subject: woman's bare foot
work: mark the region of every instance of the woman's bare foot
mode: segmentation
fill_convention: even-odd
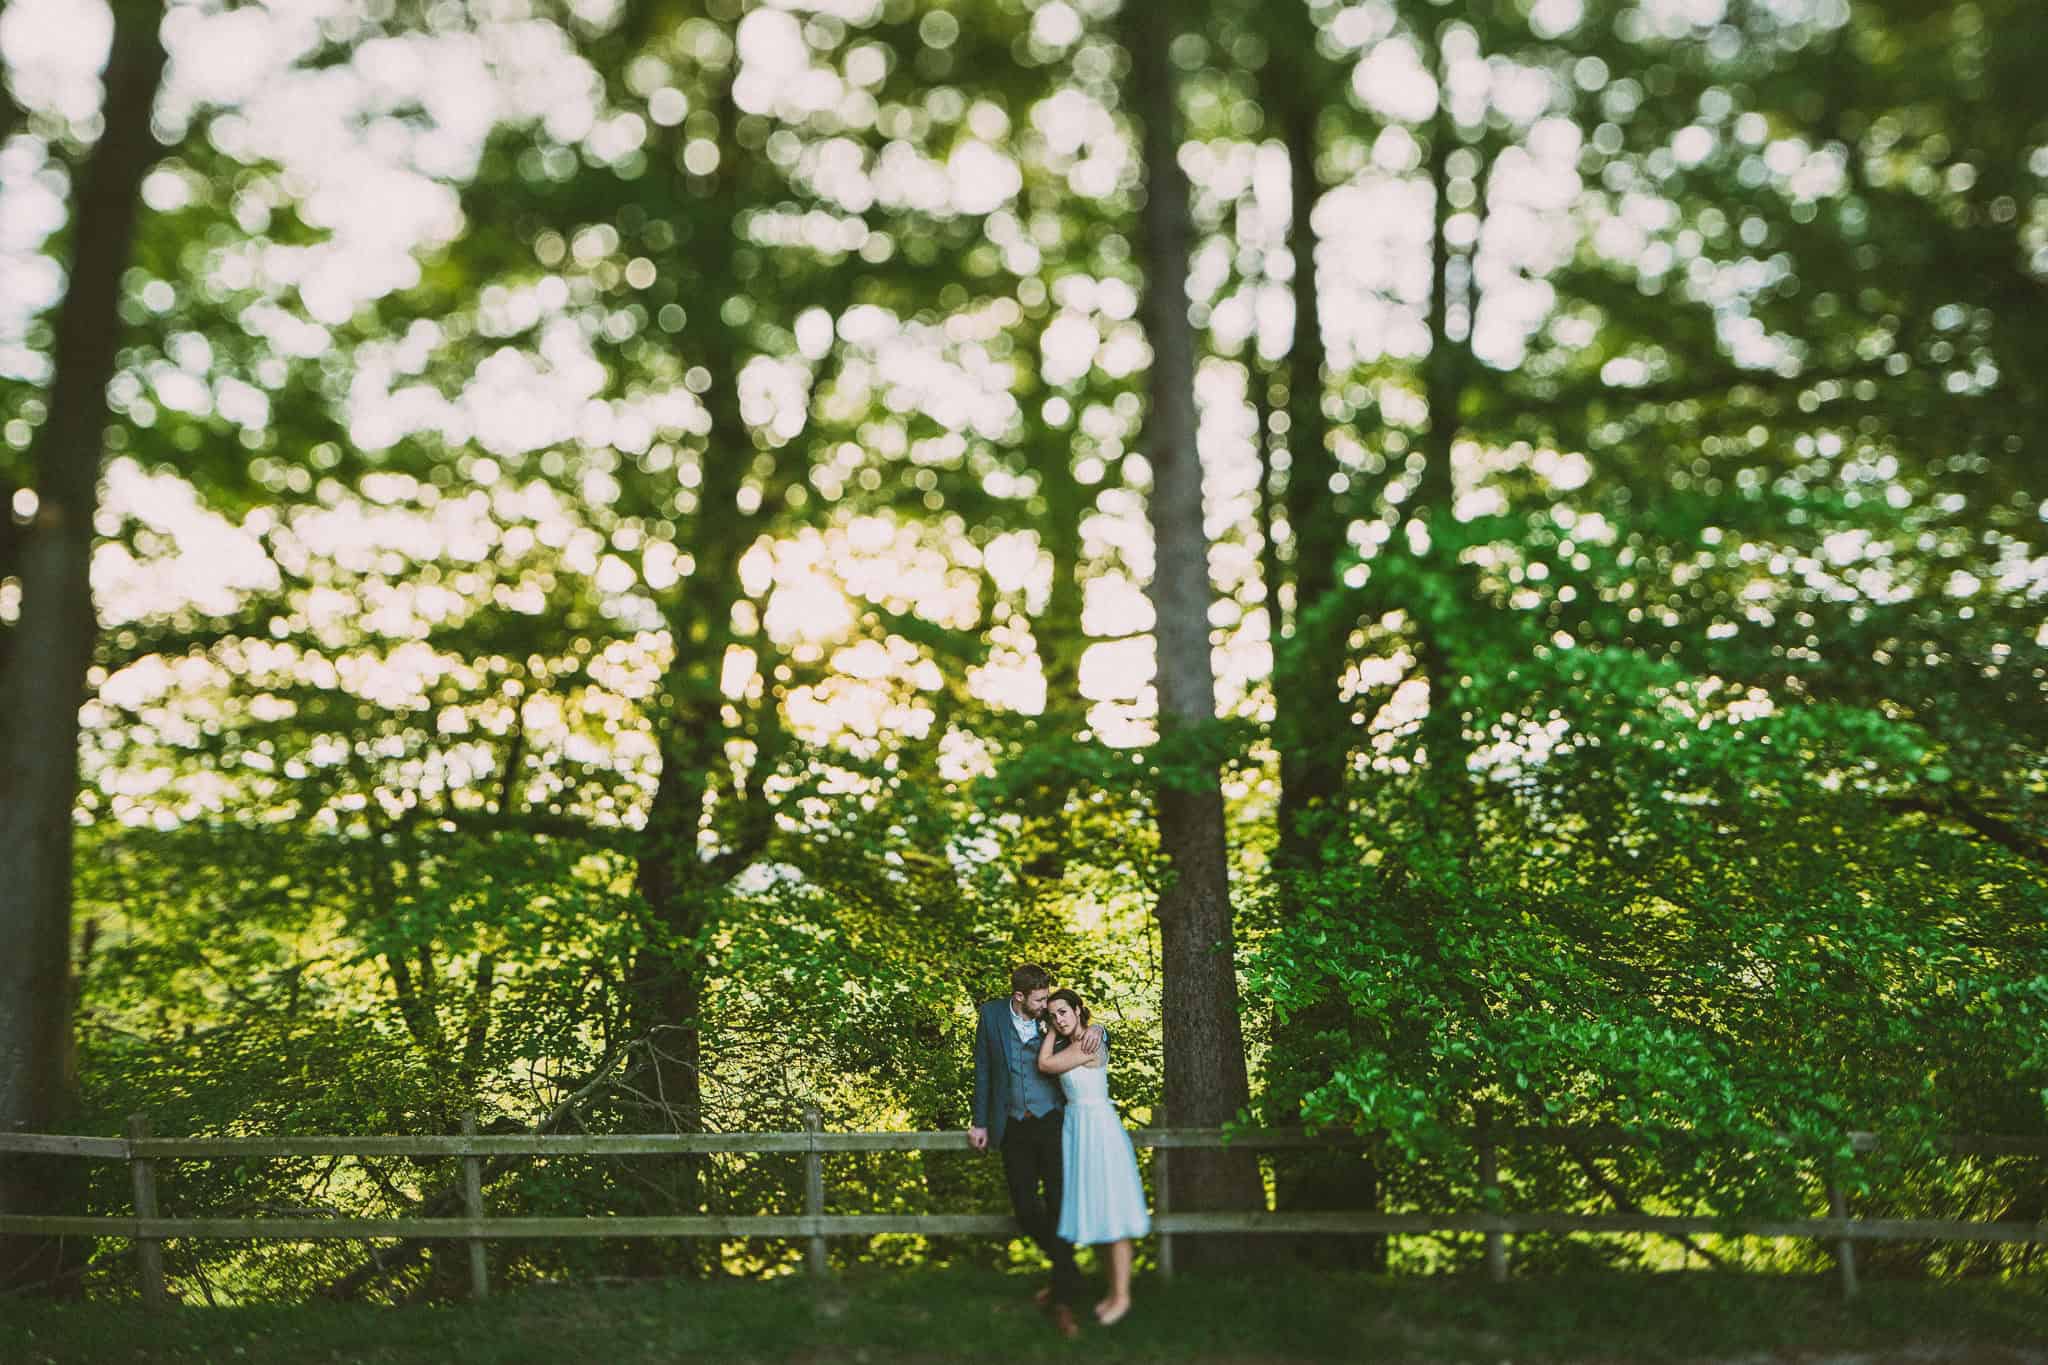
[[[1034,1294],[1034,1304],[1043,1310],[1051,1305],[1053,1292],[1051,1286],[1045,1286]]]
[[[1127,1298],[1120,1300],[1104,1299],[1095,1306],[1094,1315],[1099,1324],[1106,1327],[1113,1325],[1124,1317],[1131,1309],[1131,1301]]]

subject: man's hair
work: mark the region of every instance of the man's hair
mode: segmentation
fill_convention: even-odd
[[[1053,983],[1051,973],[1042,965],[1027,963],[1017,966],[1011,974],[1012,992],[1027,995],[1038,990],[1049,989]]]

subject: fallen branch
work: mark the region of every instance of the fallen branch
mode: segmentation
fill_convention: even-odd
[[[1573,1151],[1572,1155],[1576,1164],[1614,1205],[1619,1212],[1641,1216],[1646,1211],[1600,1169],[1592,1157],[1583,1151]],[[1699,1245],[1689,1235],[1679,1234],[1674,1239],[1717,1269],[1727,1269],[1726,1263],[1719,1257]]]
[[[320,1290],[316,1297],[352,1301],[373,1283],[418,1262],[427,1252],[433,1239],[407,1239],[389,1253],[371,1249],[371,1260]],[[551,1135],[577,1116],[578,1108],[604,1086],[623,1061],[647,1040],[634,1038],[607,1057],[584,1084],[562,1100],[542,1121],[526,1131],[531,1136]],[[417,1202],[418,1217],[450,1217],[464,1207],[464,1190],[459,1179]],[[486,1181],[509,1170],[526,1158],[505,1155],[485,1161],[483,1177]]]

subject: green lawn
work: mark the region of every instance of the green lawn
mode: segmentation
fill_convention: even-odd
[[[328,1304],[150,1313],[135,1304],[7,1304],[0,1308],[0,1361],[29,1365],[142,1361],[496,1363],[632,1365],[689,1361],[997,1365],[1004,1359],[1257,1363],[1325,1361],[1541,1361],[1800,1360],[2007,1362],[2048,1358],[2048,1293],[2037,1283],[1871,1283],[1853,1307],[1837,1302],[1824,1282],[1698,1274],[1531,1279],[1496,1288],[1474,1281],[1292,1275],[1183,1276],[1170,1286],[1141,1279],[1136,1311],[1114,1329],[1088,1328],[1078,1343],[1061,1343],[1027,1301],[1035,1281],[988,1272],[849,1275],[821,1289],[805,1281],[662,1284],[628,1288],[540,1287],[498,1296],[486,1304],[394,1309]]]

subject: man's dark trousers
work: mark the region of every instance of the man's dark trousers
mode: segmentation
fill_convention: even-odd
[[[1077,1267],[1073,1245],[1058,1236],[1057,1228],[1063,1193],[1063,1114],[1058,1109],[1046,1115],[1008,1119],[1000,1150],[1012,1206],[1020,1225],[1052,1263],[1054,1300],[1077,1307],[1086,1295],[1086,1285]]]

